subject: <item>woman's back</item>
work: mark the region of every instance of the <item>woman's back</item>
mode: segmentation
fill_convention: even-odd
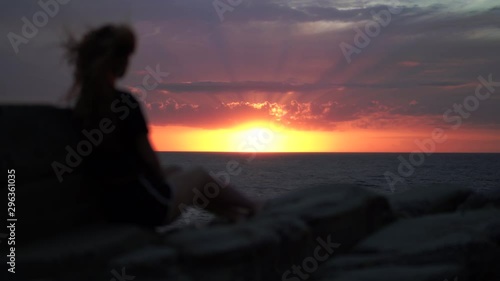
[[[83,163],[84,172],[87,178],[97,178],[106,182],[118,181],[137,177],[141,172],[140,158],[135,143],[135,138],[140,135],[148,133],[148,129],[139,104],[135,98],[129,93],[116,90],[108,111],[104,111],[99,117],[87,120],[77,117],[76,118],[81,130],[80,138],[82,142],[86,141],[91,144],[92,148],[91,152],[84,158]]]

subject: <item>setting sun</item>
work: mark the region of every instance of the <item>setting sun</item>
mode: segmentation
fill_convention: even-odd
[[[316,132],[306,132],[289,129],[272,122],[267,123],[263,122],[251,122],[237,127],[233,129],[233,144],[237,145],[232,147],[231,151],[240,152],[311,152],[318,151],[325,148],[318,148],[319,134]]]
[[[287,128],[272,122],[248,122],[233,128],[210,130],[176,126],[151,126],[151,139],[156,150],[163,151],[206,151],[229,152],[311,152],[330,151],[334,149],[335,143],[332,132],[299,131]]]

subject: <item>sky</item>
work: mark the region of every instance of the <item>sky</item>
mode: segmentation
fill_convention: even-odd
[[[424,0],[420,1],[322,0],[311,1],[215,0],[175,0],[171,1],[133,0],[84,1],[80,0],[42,0],[38,1],[11,1],[0,10],[2,39],[0,43],[0,100],[1,104],[28,103],[61,105],[61,100],[71,83],[71,70],[64,61],[60,45],[67,31],[79,36],[90,28],[107,23],[126,23],[133,27],[139,41],[126,76],[118,86],[135,94],[140,100],[150,128],[150,138],[156,150],[164,151],[337,152],[500,152],[500,3],[496,1],[452,1]],[[35,25],[36,31],[24,27],[26,20]],[[150,85],[144,91],[144,80]]]

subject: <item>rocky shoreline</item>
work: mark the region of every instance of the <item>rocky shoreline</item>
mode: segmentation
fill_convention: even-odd
[[[355,186],[333,185],[322,187],[304,188],[273,200],[263,212],[246,221],[233,224],[219,224],[200,229],[186,228],[162,235],[127,225],[88,225],[20,249],[18,254],[19,276],[49,280],[111,280],[114,272],[123,272],[140,280],[374,280],[454,280],[499,280],[500,272],[497,263],[500,252],[500,200],[487,200],[471,191],[468,196],[463,197],[464,190],[453,187],[432,187],[434,191],[442,196],[438,199],[423,196],[421,191],[431,187],[413,190],[416,200],[408,200],[408,196],[384,195]]]

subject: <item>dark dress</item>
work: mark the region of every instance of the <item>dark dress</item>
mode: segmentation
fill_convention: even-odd
[[[171,194],[170,189],[163,179],[148,177],[142,169],[141,161],[135,141],[138,136],[149,132],[142,112],[138,102],[130,93],[116,90],[116,96],[110,104],[109,110],[94,120],[85,123],[77,118],[76,122],[80,125],[82,141],[87,140],[93,144],[92,152],[84,157],[82,166],[85,180],[95,192],[99,199],[99,206],[100,210],[107,220],[111,222],[133,223],[148,227],[154,227],[160,225],[164,222],[170,203]],[[116,179],[127,179],[126,181],[120,180],[120,184],[116,184]]]

